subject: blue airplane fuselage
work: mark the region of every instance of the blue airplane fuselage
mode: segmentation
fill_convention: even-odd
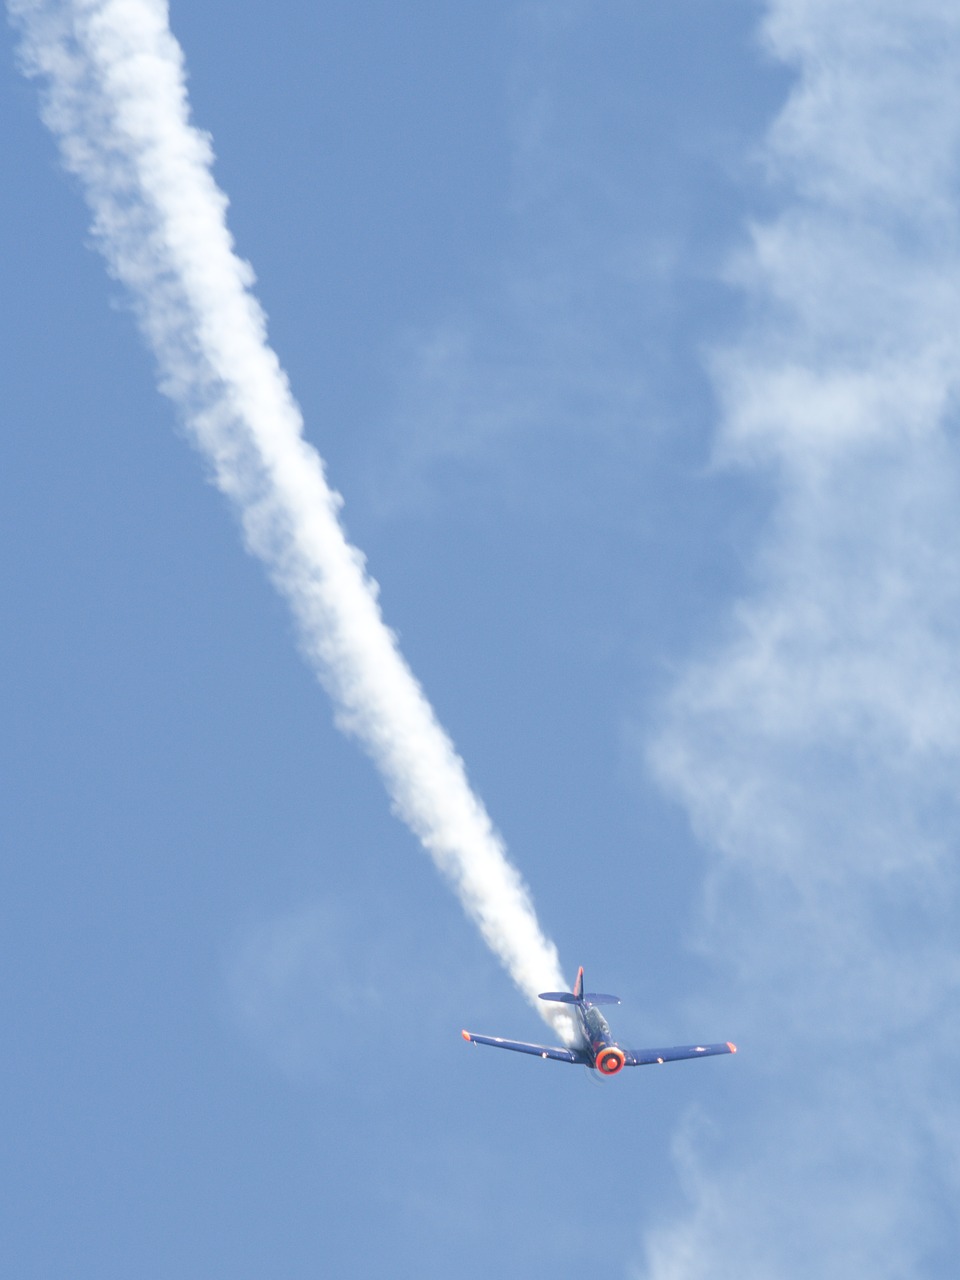
[[[614,1038],[607,1022],[598,1009],[592,1005],[576,1004],[576,1009],[583,1039],[593,1059],[592,1066],[606,1075],[616,1074],[624,1065],[625,1059],[624,1053]]]

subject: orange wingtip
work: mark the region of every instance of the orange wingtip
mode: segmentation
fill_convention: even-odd
[[[737,1049],[736,1045],[731,1042],[726,1042],[728,1048],[731,1053],[736,1053]]]
[[[468,1042],[471,1040],[471,1036],[469,1032],[463,1029],[461,1033],[463,1039]]]

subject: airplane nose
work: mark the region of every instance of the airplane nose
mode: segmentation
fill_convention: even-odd
[[[625,1056],[619,1048],[613,1047],[604,1048],[597,1056],[596,1065],[598,1070],[604,1075],[612,1075],[617,1073],[625,1066]]]

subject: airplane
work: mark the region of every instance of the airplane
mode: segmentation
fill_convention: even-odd
[[[607,1077],[617,1074],[626,1066],[648,1065],[736,1052],[736,1046],[730,1042],[634,1050],[625,1049],[614,1040],[609,1025],[596,1006],[621,1004],[619,997],[598,993],[583,993],[583,969],[581,965],[572,992],[546,992],[539,995],[540,999],[574,1005],[582,1042],[582,1047],[564,1048],[514,1041],[501,1038],[479,1035],[463,1030],[461,1034],[465,1041],[479,1045],[488,1045],[588,1067]]]

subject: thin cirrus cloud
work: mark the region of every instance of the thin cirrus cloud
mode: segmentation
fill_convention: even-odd
[[[384,623],[362,555],[347,542],[338,518],[341,499],[327,484],[322,461],[304,439],[301,415],[267,337],[265,317],[252,292],[253,272],[235,253],[226,222],[227,199],[211,177],[211,142],[190,123],[182,51],[169,30],[166,5],[159,0],[80,0],[65,4],[10,0],[9,11],[20,33],[23,68],[42,82],[44,121],[59,140],[64,165],[79,178],[92,211],[94,235],[112,273],[127,286],[158,364],[162,389],[178,407],[216,482],[240,514],[247,548],[260,559],[295,617],[304,655],[333,698],[340,727],[358,738],[379,769],[395,807],[451,884],[485,940],[533,1006],[563,1034],[571,1034],[569,1019],[537,1001],[537,991],[564,985],[555,947],[542,933],[528,892],[467,778],[465,768]]]
[[[679,675],[649,746],[649,762],[665,788],[682,803],[711,859],[704,905],[704,946],[731,978],[726,1017],[741,1042],[746,1117],[715,1136],[694,1117],[676,1145],[690,1203],[687,1212],[649,1231],[638,1275],[650,1280],[949,1275],[958,1240],[954,1203],[958,1189],[957,998],[960,976],[956,782],[960,761],[960,468],[956,439],[960,336],[960,242],[957,213],[960,95],[960,13],[951,5],[772,0],[762,28],[766,48],[797,74],[787,103],[769,131],[763,157],[780,212],[754,226],[730,273],[748,306],[742,332],[709,359],[721,407],[717,462],[749,472],[777,497],[752,567],[751,589],[732,610],[724,634]]]

